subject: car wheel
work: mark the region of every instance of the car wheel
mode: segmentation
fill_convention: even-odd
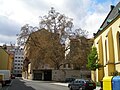
[[[83,90],[81,86],[79,89],[79,90]]]
[[[69,86],[69,89],[72,90],[72,88],[73,87]]]

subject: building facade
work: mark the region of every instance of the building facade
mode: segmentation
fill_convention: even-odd
[[[111,6],[111,10],[105,20],[96,34],[93,35],[95,35],[94,40],[94,45],[97,49],[98,53],[98,56],[99,64],[102,66],[98,68],[100,69],[97,69],[95,74],[92,74],[97,78],[92,77],[93,80],[100,81],[102,80],[104,76],[113,76],[116,72],[120,72],[120,2],[115,6]]]
[[[65,57],[64,50],[65,47],[61,45],[58,39],[59,39],[59,38],[58,34],[56,34],[52,33],[47,30],[43,29],[39,30],[35,32],[31,33],[31,34],[28,39],[24,48],[24,57],[26,57],[29,59],[24,60],[24,67],[25,65],[23,75],[24,78],[29,78],[31,75],[33,79],[39,78],[39,76],[44,77],[44,80],[51,80],[52,76],[51,77],[52,69],[55,69],[62,68],[62,66],[65,61],[64,62]],[[55,50],[57,49],[58,51]],[[27,65],[28,64],[30,65]]]
[[[6,50],[1,47],[0,48],[0,70],[8,70],[9,57],[9,55]]]
[[[1,46],[0,49],[0,70],[10,70],[12,74],[13,66],[13,54],[8,53],[7,51],[7,47],[5,47]]]
[[[63,44],[61,45],[58,34],[57,35],[46,30],[45,29],[41,29],[31,34],[28,39],[24,48],[24,57],[26,57],[23,64],[24,67],[23,76],[25,78],[39,80],[46,80],[50,81],[51,80],[59,81],[63,81],[66,79],[64,78],[71,77],[78,78],[83,77],[82,73],[83,74],[86,74],[86,75],[83,75],[86,77],[90,77],[90,71],[85,69],[84,68],[85,72],[82,70],[83,71],[77,70],[73,70],[73,64],[70,63],[70,59],[67,59],[67,56],[70,52],[70,41],[68,38],[66,42],[65,41],[65,45]],[[89,40],[85,41],[88,42]],[[87,75],[86,72],[88,71]],[[87,42],[86,46],[88,44]],[[60,74],[61,76],[61,77],[59,76]],[[53,36],[56,35],[55,37]],[[74,75],[77,74],[76,76]]]
[[[14,57],[14,63],[13,74],[16,76],[22,76],[23,63],[24,59],[24,53],[22,48],[16,47],[14,51],[15,52]]]
[[[13,69],[14,63],[13,65],[14,61],[14,50],[15,46],[11,44],[12,45],[7,46],[9,45],[6,45],[6,50],[9,55],[8,68],[11,72],[12,73],[13,73]],[[3,46],[4,46],[4,45],[3,44]]]

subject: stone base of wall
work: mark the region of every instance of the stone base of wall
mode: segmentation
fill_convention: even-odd
[[[90,71],[76,70],[52,70],[52,80],[55,81],[65,81],[66,78],[91,78],[91,72]]]
[[[61,82],[65,81],[66,78],[80,78],[78,79],[83,78],[89,78],[90,80],[91,76],[91,72],[90,71],[80,70],[71,70],[67,69],[63,69],[61,70],[50,70],[52,71],[52,75],[51,80],[54,81],[61,81]],[[26,72],[23,72],[22,75],[23,78],[28,79],[33,79],[33,74],[34,73],[30,74]],[[43,78],[40,80],[44,80],[44,74],[43,73],[41,77]],[[38,74],[41,72],[45,71],[44,70],[40,71],[42,70],[38,70]]]

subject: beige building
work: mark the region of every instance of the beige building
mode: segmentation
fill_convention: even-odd
[[[68,77],[81,78],[83,77],[90,78],[90,71],[85,70],[87,69],[81,70],[73,70],[70,65],[69,60],[68,62],[66,58],[65,60],[65,45],[60,43],[59,41],[58,34],[51,33],[44,29],[42,29],[32,33],[31,34],[28,39],[24,48],[24,55],[25,59],[23,63],[23,77],[29,79],[42,80],[46,80],[51,81],[49,80],[59,81],[63,81]],[[59,66],[59,68],[56,68],[56,66]],[[54,55],[54,59],[53,57]]]
[[[58,34],[55,34],[48,31],[44,29],[40,29],[42,30],[39,30],[35,32],[31,33],[31,34],[28,39],[24,48],[24,57],[26,57],[29,59],[24,60],[23,65],[24,65],[23,69],[23,73],[25,78],[29,78],[32,79],[31,77],[33,77],[33,79],[37,79],[51,80],[52,76],[51,77],[52,69],[62,68],[61,67],[65,61],[64,60],[64,45],[60,44],[58,36]],[[57,47],[57,52],[56,50]]]
[[[98,81],[102,80],[104,76],[110,76],[114,75],[116,71],[119,72],[120,72],[120,2],[115,6],[111,6],[111,10],[106,18],[98,31],[94,36],[95,36],[94,39],[94,46],[97,48],[99,60],[99,64],[100,64],[103,66],[98,69],[97,69],[95,74],[93,74],[92,75],[92,79]],[[96,78],[94,78],[94,75],[95,75]]]

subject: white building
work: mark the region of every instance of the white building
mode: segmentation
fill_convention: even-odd
[[[16,47],[15,50],[14,61],[14,65],[13,74],[16,76],[22,76],[22,71],[24,58],[24,53],[22,48]]]

